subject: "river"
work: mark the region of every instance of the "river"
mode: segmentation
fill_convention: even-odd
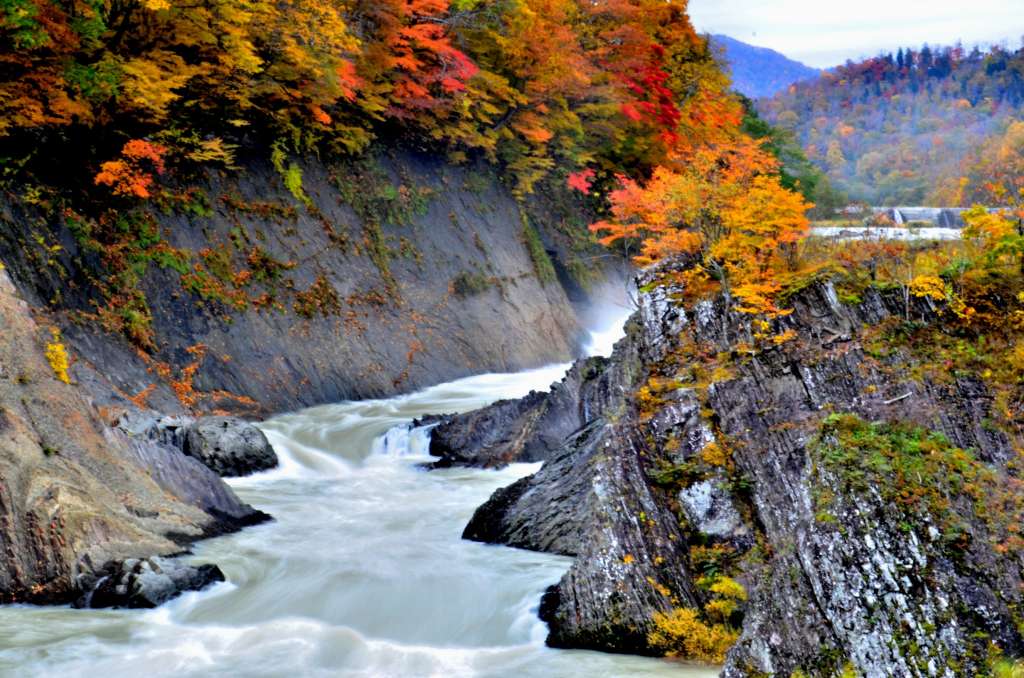
[[[711,678],[718,671],[664,660],[545,648],[546,627],[535,615],[542,591],[558,580],[571,561],[566,558],[462,541],[460,533],[474,511],[494,490],[536,470],[537,465],[515,465],[499,472],[460,468],[426,473],[419,465],[426,459],[427,437],[420,431],[410,433],[409,422],[422,414],[466,411],[547,387],[566,373],[566,364],[512,374],[488,374],[463,379],[395,398],[332,404],[280,416],[261,424],[282,460],[280,469],[230,482],[241,498],[274,516],[276,521],[197,544],[192,561],[219,563],[228,581],[148,611],[83,611],[60,607],[0,607],[0,675],[121,678],[365,676],[375,678],[471,678],[648,677]],[[590,354],[607,354],[621,333],[624,311],[591,335]]]

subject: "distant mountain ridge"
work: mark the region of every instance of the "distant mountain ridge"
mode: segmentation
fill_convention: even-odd
[[[791,59],[772,49],[754,46],[724,35],[711,35],[711,44],[722,66],[731,72],[734,89],[750,98],[770,97],[798,81],[816,78],[820,75],[821,71]]]

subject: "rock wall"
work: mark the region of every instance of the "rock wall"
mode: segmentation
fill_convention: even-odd
[[[83,250],[80,225],[23,200],[9,199],[0,209],[0,255],[24,296],[34,305],[48,307],[60,323],[76,360],[73,376],[109,406],[123,405],[124,397],[145,393],[149,406],[169,414],[182,409],[168,383],[188,378],[198,395],[194,408],[258,414],[353,398],[382,397],[481,372],[518,370],[577,356],[582,335],[580,318],[594,289],[607,282],[623,285],[623,265],[586,242],[584,216],[575,197],[555,191],[517,203],[488,166],[457,167],[410,152],[382,151],[376,156],[331,165],[311,160],[301,163],[303,200],[291,194],[270,164],[257,158],[245,161],[243,171],[209,175],[177,190],[191,202],[157,206],[150,210],[159,239],[193,255],[183,266],[158,253],[142,264],[137,286],[149,304],[155,346],[148,363],[126,339],[105,330],[94,314],[109,304],[97,287],[106,253]],[[182,283],[198,267],[221,278],[229,294],[266,295],[253,303],[218,300],[193,277],[189,287]],[[154,364],[164,364],[168,378],[156,378]],[[202,357],[187,349],[201,345]]]
[[[724,676],[840,675],[847,667],[864,676],[984,676],[991,642],[1013,658],[1024,655],[1020,621],[1024,612],[1024,558],[1011,541],[1022,515],[1017,470],[1024,441],[998,426],[994,393],[978,374],[936,375],[922,368],[917,356],[899,344],[868,345],[866,329],[893,322],[937,323],[936,309],[928,302],[866,290],[862,300],[842,304],[830,283],[814,283],[793,297],[794,314],[779,320],[773,332],[791,331],[794,338],[778,346],[759,344],[748,318],[723,313],[720,302],[706,301],[686,310],[676,301],[681,290],[659,283],[659,270],[640,279],[640,308],[610,361],[581,363],[550,395],[533,394],[518,407],[505,402],[494,409],[444,419],[435,451],[450,463],[493,465],[493,442],[521,437],[501,449],[500,460],[547,459],[539,472],[499,491],[477,511],[464,533],[467,538],[577,557],[565,577],[544,596],[540,615],[550,623],[549,645],[642,653],[663,652],[651,642],[655,616],[683,608],[697,610],[706,621],[718,594],[707,585],[723,572],[738,580],[750,595],[726,621],[741,633],[727,660]],[[593,403],[594,392],[619,394],[599,407],[568,408],[551,425],[523,427],[522,422],[542,422],[557,402]],[[480,421],[492,422],[485,439],[472,433]],[[906,449],[878,451],[870,446],[891,442]],[[506,420],[514,431],[497,430]]]

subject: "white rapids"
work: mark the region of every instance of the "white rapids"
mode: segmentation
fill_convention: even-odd
[[[540,595],[568,568],[569,559],[460,540],[461,532],[474,511],[494,490],[534,471],[538,465],[517,465],[498,472],[459,468],[427,473],[418,465],[427,459],[428,433],[410,429],[410,420],[423,414],[465,411],[548,387],[566,372],[567,364],[510,374],[484,374],[392,398],[327,405],[277,417],[261,425],[281,458],[279,469],[230,483],[244,500],[274,516],[276,521],[197,544],[193,561],[219,563],[228,581],[150,611],[92,611],[20,606],[0,608],[0,675],[123,678],[364,676],[374,678],[407,677],[661,677],[706,678],[718,674],[714,668],[686,666],[672,661],[577,651],[561,651],[545,648],[546,627],[536,616]],[[592,336],[589,353],[607,355],[622,332],[625,311]]]

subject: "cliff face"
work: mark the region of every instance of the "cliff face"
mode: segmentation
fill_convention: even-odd
[[[253,160],[240,172],[202,177],[144,213],[107,214],[86,225],[70,213],[16,199],[5,203],[0,222],[0,256],[28,301],[55,311],[77,362],[76,377],[99,397],[112,390],[124,397],[145,393],[151,407],[170,413],[181,409],[169,383],[188,384],[193,407],[251,412],[277,411],[351,398],[380,397],[484,371],[507,371],[572,358],[582,337],[578,313],[587,304],[587,287],[623,278],[582,238],[584,219],[569,197],[528,199],[521,207],[486,167],[458,168],[430,158],[398,151],[329,166],[312,160],[302,165],[301,186],[294,196],[271,165]],[[140,359],[137,347],[148,340],[151,359]]]
[[[59,381],[43,354],[53,338],[46,328],[39,327],[4,270],[0,270],[0,423],[0,602],[69,602],[87,591],[95,573],[108,563],[131,558],[180,552],[186,542],[263,520],[266,516],[242,503],[212,471],[173,448],[150,441],[133,439],[106,424],[80,388]]]
[[[681,291],[659,283],[657,270],[641,280],[640,308],[610,361],[581,363],[552,393],[528,398],[537,417],[522,409],[511,421],[524,433],[502,461],[515,461],[514,448],[547,461],[539,472],[495,493],[466,527],[466,538],[576,556],[568,573],[545,596],[541,606],[553,646],[647,653],[673,651],[710,658],[716,654],[698,639],[738,632],[723,675],[837,675],[850,666],[860,675],[949,676],[985,674],[991,643],[1012,657],[1024,654],[1021,630],[1024,563],[1016,534],[1024,512],[1017,472],[1023,439],[1000,419],[1000,396],[982,375],[929,370],[918,353],[878,330],[939,322],[928,300],[906,301],[874,290],[843,304],[830,283],[814,283],[792,297],[793,314],[777,321],[774,337],[790,330],[788,342],[765,340],[743,316],[723,314],[720,304],[705,301],[688,310],[675,300]],[[492,464],[491,448],[465,432],[488,414],[481,412],[448,418],[438,429],[437,452],[463,463]],[[700,621],[675,637],[664,621],[683,609]],[[554,425],[522,428],[521,421],[540,421],[563,402],[572,402]],[[594,393],[618,394],[595,407]],[[488,441],[511,437],[491,428]],[[545,435],[572,429],[567,437]],[[456,440],[470,443],[454,452]]]
[[[388,395],[482,371],[509,370],[569,359],[578,349],[589,286],[622,283],[622,269],[603,261],[581,235],[585,218],[567,197],[554,193],[518,203],[486,167],[459,168],[409,153],[394,151],[330,166],[312,160],[302,165],[299,186],[260,161],[247,162],[244,171],[199,177],[154,197],[145,208],[97,209],[29,187],[0,204],[0,586],[0,602],[70,602],[86,605],[151,605],[221,577],[216,568],[192,568],[154,557],[178,552],[195,540],[268,518],[240,501],[217,474],[245,474],[277,462],[260,431],[235,419],[180,416],[229,409],[249,415],[350,398]],[[46,360],[48,345],[59,344],[70,362],[66,380]]]

